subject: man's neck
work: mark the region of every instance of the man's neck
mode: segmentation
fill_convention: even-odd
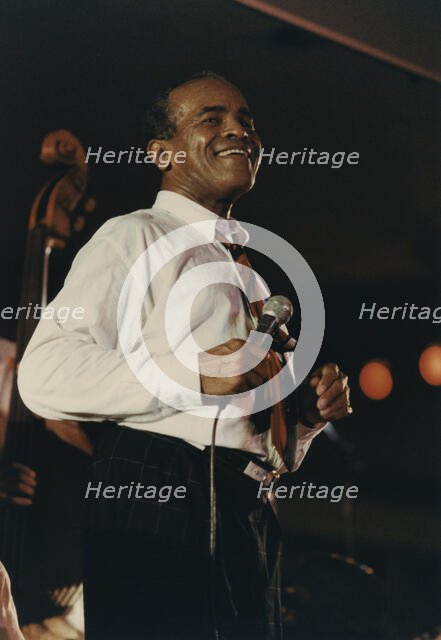
[[[233,203],[229,200],[216,199],[214,198],[200,196],[196,196],[192,193],[184,188],[176,186],[167,185],[163,183],[160,188],[182,195],[219,216],[228,219],[231,215],[231,211]]]

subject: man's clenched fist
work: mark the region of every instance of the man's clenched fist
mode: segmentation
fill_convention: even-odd
[[[299,389],[299,400],[298,404],[301,421],[312,425],[322,422],[336,420],[347,416],[354,413],[350,403],[350,389],[348,383],[348,378],[339,368],[337,364],[333,363],[328,363],[313,372],[309,378]]]

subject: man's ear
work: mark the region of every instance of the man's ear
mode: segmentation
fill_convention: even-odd
[[[147,153],[151,159],[150,161],[154,163],[159,170],[163,172],[169,170],[171,167],[171,159],[172,153],[171,149],[166,140],[153,139],[148,142],[146,150],[147,150]]]

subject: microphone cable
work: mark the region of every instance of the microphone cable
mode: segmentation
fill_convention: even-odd
[[[224,399],[219,401],[217,412],[213,423],[210,448],[209,476],[210,494],[210,517],[209,540],[210,570],[210,597],[211,611],[213,623],[214,635],[214,640],[220,640],[220,634],[217,626],[216,607],[216,550],[217,507],[216,498],[215,452],[215,447],[217,428],[221,412],[227,405]]]

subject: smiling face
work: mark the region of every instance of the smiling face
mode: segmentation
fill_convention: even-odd
[[[169,112],[175,123],[175,131],[170,139],[150,142],[149,148],[158,152],[168,149],[172,154],[172,162],[163,173],[162,188],[172,190],[186,196],[221,215],[226,215],[234,201],[253,186],[259,163],[261,146],[248,105],[239,90],[228,82],[211,78],[205,78],[191,81],[174,89],[169,96]],[[178,151],[186,151],[185,162],[177,164],[173,159]]]

